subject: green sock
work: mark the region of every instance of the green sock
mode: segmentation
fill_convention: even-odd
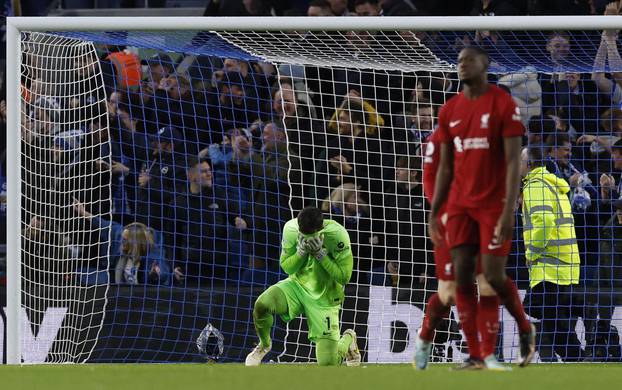
[[[261,346],[266,347],[271,347],[271,331],[274,321],[273,314],[268,313],[263,316],[254,318],[255,329],[260,341]]]

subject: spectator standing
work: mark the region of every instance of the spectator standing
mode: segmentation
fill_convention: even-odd
[[[379,16],[381,12],[381,8],[378,0],[356,0],[354,4],[355,8],[355,12],[356,16]]]
[[[186,191],[176,196],[170,204],[167,215],[167,225],[171,229],[167,232],[170,237],[170,241],[176,249],[175,257],[176,265],[183,266],[188,280],[201,284],[205,283],[205,278],[214,277],[224,279],[228,272],[228,251],[235,252],[228,244],[228,234],[231,227],[236,226],[241,226],[247,222],[239,215],[239,206],[235,199],[228,197],[225,186],[214,184],[212,169],[208,161],[189,157],[188,162]],[[231,264],[231,272],[235,266],[240,264]]]
[[[393,264],[387,264],[387,271],[399,270],[399,284],[408,289],[423,290],[427,275],[434,275],[433,267],[428,268],[428,250],[433,246],[426,237],[425,202],[421,180],[421,157],[404,157],[397,160],[395,172],[395,186],[389,186],[385,191],[384,200],[386,228],[386,256]]]
[[[613,202],[614,213],[601,230],[600,243],[599,280],[599,286],[606,288],[618,288],[622,287],[622,199],[618,199]]]
[[[163,218],[166,214],[167,206],[183,186],[185,178],[185,156],[175,150],[181,142],[181,136],[177,130],[169,125],[160,129],[157,135],[151,137],[151,152],[147,160],[143,160],[138,174],[137,181],[139,188],[137,193],[136,210],[136,219],[157,230],[161,230],[163,226]]]
[[[524,178],[522,207],[523,211],[523,236],[525,244],[525,255],[529,270],[530,284],[528,313],[533,317],[540,319],[540,334],[539,349],[543,350],[547,344],[543,337],[549,338],[550,346],[564,361],[580,361],[584,354],[571,320],[571,314],[573,302],[572,287],[579,283],[580,269],[580,255],[574,228],[574,221],[568,196],[570,189],[569,183],[547,171],[541,145],[527,149],[523,149],[521,169]]]

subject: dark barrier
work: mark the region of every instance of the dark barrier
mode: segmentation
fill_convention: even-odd
[[[52,304],[44,304],[25,314],[32,327],[24,332],[23,358],[25,362],[55,361],[58,355],[71,352],[73,346],[86,343],[88,352],[95,345],[88,361],[93,363],[116,362],[200,362],[205,360],[197,351],[195,341],[206,324],[211,323],[223,333],[225,340],[223,362],[241,362],[257,341],[252,325],[252,304],[263,289],[250,287],[201,289],[110,286],[103,327],[96,326],[71,334],[66,331],[67,325],[80,323],[68,313],[99,313],[104,307],[85,303],[68,307]],[[342,317],[342,329],[355,327],[365,362],[409,362],[413,356],[414,336],[423,318],[423,308],[410,303],[424,301],[416,290],[397,290],[391,287],[373,286],[366,288],[347,286],[346,295],[357,298],[346,299]],[[584,347],[590,341],[590,333],[600,332],[604,322],[622,328],[622,291],[601,291],[600,295],[581,290],[574,293],[584,303],[584,317],[578,320],[577,329]],[[306,324],[299,320],[292,321],[287,331],[282,321],[277,320],[273,336],[274,344],[269,360],[307,362],[315,354],[307,341]],[[440,331],[439,360],[461,360],[463,351],[461,340],[455,339],[457,324],[453,320],[447,322],[442,328],[452,333]],[[508,313],[503,310],[498,355],[508,362],[516,357],[516,341],[515,326]],[[0,342],[3,352],[6,336],[3,310],[3,338]],[[93,326],[102,318],[95,314],[92,318]],[[7,297],[2,293],[0,301],[5,307]],[[55,296],[51,290],[46,296]]]

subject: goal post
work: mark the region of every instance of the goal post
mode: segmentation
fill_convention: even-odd
[[[509,51],[493,52],[491,73],[520,100],[526,125],[531,117],[543,117],[542,103],[532,103],[530,92],[516,88],[517,80],[564,72],[592,73],[601,30],[622,30],[622,16],[567,16],[553,17],[514,16],[508,17],[396,17],[274,18],[270,17],[110,18],[7,18],[7,164],[8,174],[6,347],[8,364],[24,362],[24,339],[36,340],[50,306],[67,306],[40,362],[128,361],[198,361],[202,358],[192,348],[203,327],[214,326],[222,331],[226,361],[241,361],[254,340],[252,328],[252,302],[270,282],[286,276],[274,266],[280,244],[280,222],[306,204],[323,205],[326,215],[343,220],[357,244],[355,275],[347,288],[341,328],[354,327],[365,344],[362,348],[367,362],[403,362],[410,358],[416,324],[420,324],[426,299],[435,290],[431,250],[425,227],[425,202],[420,192],[408,193],[408,207],[401,205],[397,186],[421,176],[422,141],[437,121],[439,107],[458,90],[455,50],[468,45],[457,32],[490,31],[507,33]],[[81,83],[60,72],[47,81],[63,90],[58,96],[76,98],[78,106],[42,107],[57,114],[36,121],[61,127],[48,141],[64,145],[89,136],[87,131],[76,136],[74,125],[97,122],[97,130],[107,137],[77,144],[85,164],[109,165],[97,174],[79,163],[70,179],[52,190],[24,175],[25,159],[36,162],[22,139],[23,114],[40,108],[24,107],[21,78],[39,82],[29,71],[47,66],[72,71],[93,66],[97,69]],[[73,280],[70,288],[47,283],[24,259],[35,247],[23,248],[25,217],[31,202],[24,203],[24,185],[46,196],[50,207],[90,191],[99,191],[98,209],[82,199],[83,208],[54,214],[67,233],[52,247],[53,255],[66,259],[72,270],[49,270],[53,276]],[[224,235],[213,241],[212,258],[225,263],[206,272],[198,230],[175,231],[185,222],[190,225],[202,204],[179,198],[207,168],[210,180],[223,187],[224,204],[213,195],[210,211],[235,204],[237,215],[224,217]],[[108,264],[117,231],[120,249],[131,222],[144,224],[148,244],[161,250],[160,264],[147,258],[134,268],[149,266],[145,278],[159,277],[158,282],[137,287],[131,269]],[[277,324],[274,359],[285,362],[313,361],[304,323],[297,319],[287,325]],[[108,69],[98,68],[96,48],[108,60],[114,46],[128,46],[130,55],[143,59],[136,85]],[[546,62],[547,32],[575,31],[581,48],[557,68]],[[445,325],[439,361],[460,361],[463,350],[454,315]],[[145,75],[154,66],[167,68],[180,93],[150,91],[153,106],[146,106],[143,88],[162,89]],[[278,160],[273,176],[256,167],[274,163],[263,144],[279,137],[265,130],[273,126],[285,132],[286,160]],[[622,303],[616,305],[615,273],[607,290],[609,317],[583,319],[584,328],[596,329],[596,323],[622,323]],[[503,328],[499,350],[507,362],[516,360],[517,333],[507,313],[502,311]],[[25,34],[34,34],[55,51],[31,51],[40,62],[22,63]],[[573,123],[578,133],[599,132],[599,118],[555,115],[557,120]],[[178,136],[184,138],[185,151],[172,150],[168,165],[151,158],[153,144],[175,144]],[[250,148],[262,164],[226,160],[229,148]],[[59,255],[90,239],[98,254]],[[340,136],[359,126],[359,144],[350,151]],[[119,184],[99,183],[96,175],[113,178],[112,165],[125,169]],[[162,190],[139,199],[138,195],[157,174]],[[45,160],[34,168],[63,168],[64,160]],[[234,108],[235,86],[243,91],[244,109]],[[129,114],[129,123],[141,116],[137,124],[124,124],[112,110]],[[430,42],[417,32],[447,32]],[[136,351],[116,354],[116,345],[135,345]],[[521,237],[515,236],[515,258],[522,257]],[[239,190],[244,179],[250,181],[251,197]],[[26,288],[38,289],[29,303],[23,301]],[[399,170],[416,170],[412,177],[395,178]],[[621,71],[613,61],[602,65],[608,72]],[[184,184],[166,176],[172,170],[183,176]],[[597,99],[587,107],[601,114],[601,102]],[[107,150],[105,159],[98,158],[90,147]],[[287,161],[287,174],[279,177],[279,162]],[[119,212],[119,201],[131,204],[132,211]],[[513,272],[526,274],[526,266],[515,262]],[[56,263],[42,258],[35,263],[44,268]],[[600,280],[602,274],[590,268],[588,277]],[[260,275],[252,272],[259,264],[269,270]],[[54,56],[62,57],[54,66],[45,63]],[[72,68],[70,58],[87,58]],[[269,64],[275,69],[269,75],[260,65]],[[115,199],[119,185],[128,192]],[[126,156],[125,149],[148,157]],[[338,158],[349,159],[350,166],[338,164]],[[84,50],[71,47],[82,42],[89,46]],[[236,67],[247,63],[246,76]],[[80,101],[89,92],[96,100]],[[584,157],[586,163],[603,157]],[[593,336],[584,331],[582,342]],[[88,268],[93,262],[107,266]],[[243,163],[251,174],[240,171]],[[231,116],[223,113],[231,105]]]

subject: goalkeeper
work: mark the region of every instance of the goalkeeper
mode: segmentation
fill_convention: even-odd
[[[255,303],[253,314],[255,329],[261,342],[248,354],[245,362],[246,366],[257,366],[271,349],[271,333],[275,313],[287,322],[303,314],[307,317],[309,332],[309,339],[316,344],[316,358],[319,365],[340,365],[344,359],[348,366],[360,365],[361,356],[357,345],[356,334],[353,330],[348,328],[340,338],[339,313],[344,297],[344,286],[349,282],[352,272],[353,260],[348,233],[343,226],[333,220],[324,220],[321,210],[314,207],[307,207],[300,212],[298,217],[287,222],[283,230],[280,264],[289,277],[270,287],[260,295]]]

